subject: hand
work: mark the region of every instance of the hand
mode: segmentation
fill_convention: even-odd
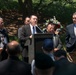
[[[1,41],[4,41],[4,37],[1,37]]]
[[[0,48],[0,55],[1,53],[3,49],[4,48]]]
[[[60,50],[58,48],[54,48],[54,51]]]
[[[32,38],[32,35],[29,37]]]
[[[60,31],[55,31],[55,35],[56,33],[58,36],[59,32]]]

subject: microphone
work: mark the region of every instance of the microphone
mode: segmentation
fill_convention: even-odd
[[[39,33],[45,33],[39,28],[36,24],[36,27]]]

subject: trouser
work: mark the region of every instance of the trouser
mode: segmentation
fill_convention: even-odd
[[[74,63],[76,63],[76,43],[75,43],[72,48],[73,49],[72,52],[69,53]]]
[[[0,60],[2,61],[8,58],[8,55],[6,51],[6,45],[4,45],[4,47],[1,53],[1,59]]]
[[[28,46],[24,47],[23,48],[22,53],[22,57],[23,61],[28,62]]]
[[[69,53],[74,63],[76,63],[76,50],[74,51],[70,53]]]

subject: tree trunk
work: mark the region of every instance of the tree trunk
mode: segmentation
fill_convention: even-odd
[[[23,20],[26,16],[30,16],[32,13],[32,0],[24,0],[24,3],[22,0],[18,0],[20,7],[20,12],[21,12],[23,16]]]

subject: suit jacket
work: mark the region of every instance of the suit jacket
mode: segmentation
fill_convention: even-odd
[[[59,35],[56,35],[56,33],[53,37],[54,44],[54,48],[56,48],[61,49],[62,47],[62,43],[60,39]]]
[[[9,42],[9,38],[7,30],[4,28],[2,29],[0,29],[0,34],[4,35],[4,37],[6,37],[7,42]]]
[[[67,26],[66,29],[66,37],[65,42],[66,40],[66,46],[69,50],[67,51],[71,51],[75,48],[74,47],[76,41],[76,37],[74,33],[74,24],[71,24]]]
[[[22,28],[21,26],[18,30],[18,39],[20,39]]]
[[[27,42],[27,44],[26,45],[29,45],[31,40],[30,38],[30,35],[32,35],[31,28],[30,28],[30,25],[25,25],[22,27],[22,29],[20,33],[21,35],[20,35],[20,40],[21,40],[21,42],[24,45]],[[36,26],[36,31],[37,33],[42,33],[41,29],[39,29],[39,27]],[[28,42],[27,41],[28,41]]]
[[[60,39],[59,35],[54,34],[53,36],[54,48],[56,48],[61,49],[62,47],[62,43]],[[47,32],[47,30],[44,30],[44,34],[45,33],[51,34]]]
[[[0,75],[31,75],[31,65],[28,64],[19,60],[18,57],[14,56],[11,56],[11,57],[1,62],[0,63]]]
[[[0,38],[0,43],[4,44],[3,45],[3,49],[1,53],[1,59],[0,60],[3,60],[7,58],[8,56],[7,52],[5,51],[6,49],[6,45],[9,41],[9,38],[7,30],[5,28],[1,29],[0,30],[0,34],[4,35],[2,36],[6,38],[6,40],[5,41],[7,42],[2,41],[1,39],[1,35]]]
[[[76,70],[75,72],[76,66],[76,64],[72,63],[67,60],[67,58],[63,58],[59,59],[59,60],[55,62],[55,69],[53,73],[53,75],[76,75]]]

